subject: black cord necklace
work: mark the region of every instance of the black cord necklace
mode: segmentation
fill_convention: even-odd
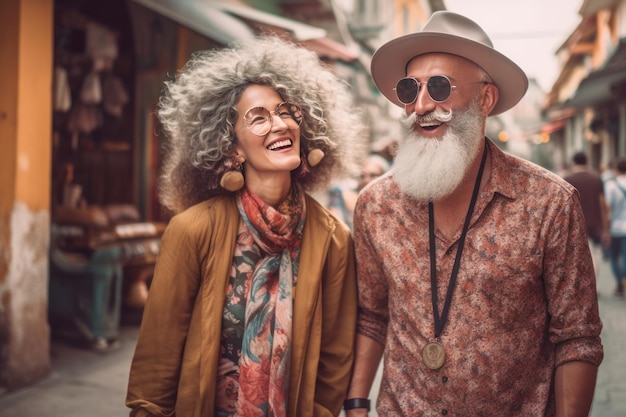
[[[436,246],[434,228],[434,206],[432,201],[429,202],[429,227],[430,261],[431,287],[432,303],[434,319],[434,339],[425,345],[422,351],[422,358],[427,367],[431,369],[439,369],[444,363],[446,354],[442,344],[440,343],[439,338],[446,323],[452,296],[455,285],[467,233],[477,198],[484,169],[487,152],[487,143],[485,142],[481,163],[476,180],[467,214],[465,219],[454,262],[443,308],[441,315],[439,315],[437,291],[436,264]]]

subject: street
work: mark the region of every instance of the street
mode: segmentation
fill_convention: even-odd
[[[600,312],[603,322],[602,340],[604,348],[604,360],[600,366],[591,417],[621,417],[626,416],[626,381],[624,377],[626,373],[626,299],[621,299],[611,295],[616,285],[608,262],[603,262],[600,267],[598,286]]]

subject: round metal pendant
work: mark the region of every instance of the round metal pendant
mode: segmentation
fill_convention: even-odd
[[[435,370],[441,368],[445,360],[446,354],[442,344],[436,341],[431,341],[425,345],[422,351],[422,357],[423,361],[428,368]]]

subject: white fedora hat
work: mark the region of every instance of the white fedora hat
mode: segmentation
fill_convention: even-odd
[[[490,114],[492,116],[503,112],[513,107],[526,93],[528,86],[528,78],[521,68],[508,58],[494,49],[491,40],[481,27],[471,20],[458,14],[446,11],[439,11],[434,13],[420,32],[401,36],[386,43],[376,50],[372,58],[371,67],[372,78],[384,96],[398,106],[404,106],[397,98],[394,89],[398,80],[406,76],[406,67],[410,60],[419,55],[430,53],[448,53],[462,57],[475,63],[487,72],[499,90],[499,100]]]

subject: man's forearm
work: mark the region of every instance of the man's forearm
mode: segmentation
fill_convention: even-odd
[[[592,404],[595,388],[597,373],[597,367],[587,362],[579,361],[573,361],[564,363],[556,369],[555,382],[556,410],[556,417],[587,417]]]
[[[376,375],[377,370],[381,359],[384,348],[381,344],[368,337],[357,333],[355,344],[355,356],[354,363],[350,385],[348,392],[347,399],[358,398],[368,398],[371,387]],[[367,415],[366,409],[354,409],[347,413],[348,416],[356,416],[360,415],[365,416]]]

